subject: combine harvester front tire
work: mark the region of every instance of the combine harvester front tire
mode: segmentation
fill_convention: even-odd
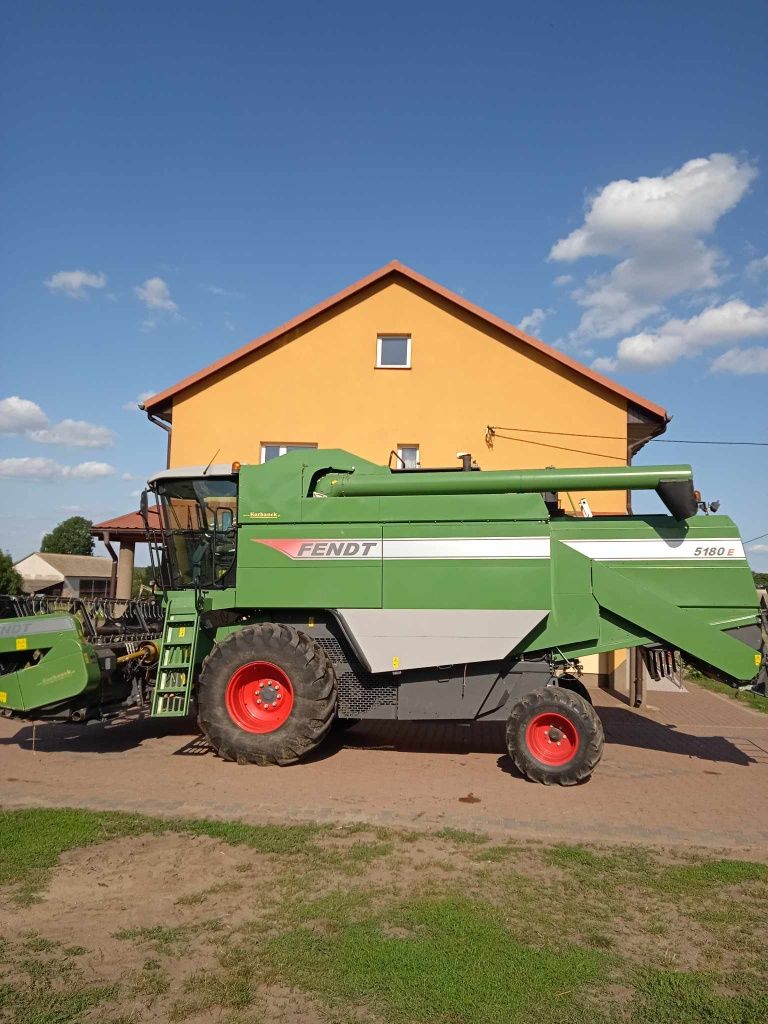
[[[602,724],[590,703],[576,693],[558,686],[550,686],[529,692],[513,706],[507,721],[506,738],[509,754],[520,772],[530,780],[546,784],[575,785],[591,775],[602,757],[604,740]]]
[[[244,627],[216,644],[203,663],[199,681],[198,708],[200,726],[207,739],[222,758],[242,764],[287,765],[295,763],[320,744],[334,721],[337,697],[336,679],[333,668],[320,647],[304,634],[285,624],[264,623]]]

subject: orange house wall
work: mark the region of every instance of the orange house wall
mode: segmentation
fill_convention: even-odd
[[[623,464],[626,460],[626,400],[479,320],[410,282],[386,281],[174,398],[171,466],[206,464],[219,448],[215,461],[259,462],[262,443],[314,443],[321,447],[342,447],[376,462],[386,462],[392,449],[401,444],[419,444],[422,465],[456,465],[456,452],[470,451],[484,469]],[[378,334],[411,334],[412,369],[375,369]],[[566,432],[564,437],[525,433],[519,442],[497,437],[490,448],[485,439],[487,424]],[[587,494],[594,512],[625,513],[625,492]],[[600,440],[567,437],[568,431],[605,436]],[[582,493],[565,497],[575,509]]]

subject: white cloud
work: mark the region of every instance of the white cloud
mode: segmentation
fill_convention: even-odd
[[[23,436],[37,443],[83,447],[104,447],[113,445],[114,437],[112,431],[105,427],[79,420],[67,419],[52,424],[40,406],[33,402],[16,396],[11,396],[0,401],[0,433]]]
[[[224,323],[225,327],[231,332],[235,332],[237,328],[233,321],[229,318],[225,318]]]
[[[81,270],[61,271],[54,274],[43,283],[53,293],[63,294],[76,299],[82,299],[86,297],[86,289],[102,289],[106,286],[107,278],[104,273],[92,273]]]
[[[23,434],[30,430],[47,426],[48,420],[41,407],[32,401],[23,399],[17,396],[11,396],[0,401],[0,433],[7,434]]]
[[[692,357],[718,345],[733,345],[747,339],[768,337],[768,304],[757,309],[738,299],[733,299],[719,306],[712,306],[687,320],[672,318],[655,331],[646,331],[624,338],[618,345],[615,358],[603,357],[593,364],[597,369],[612,370],[620,366],[641,369],[650,369],[670,364],[683,357]],[[716,368],[734,370],[730,366],[724,365]]]
[[[534,334],[540,330],[544,322],[554,311],[551,309],[545,309],[537,307],[519,321],[518,326],[522,331]]]
[[[48,427],[28,432],[26,436],[35,442],[60,445],[66,445],[80,447],[104,447],[113,445],[114,437],[112,431],[105,427],[78,420],[65,419]]]
[[[0,477],[45,480],[64,478],[93,479],[113,475],[116,471],[111,465],[101,462],[84,462],[73,466],[63,465],[48,458],[36,457],[0,458]]]
[[[753,259],[748,263],[745,269],[746,275],[755,280],[764,274],[768,274],[768,255]]]
[[[758,544],[745,545],[748,555],[760,553],[768,553],[768,544],[764,543],[756,543]]]
[[[570,274],[563,274],[565,275],[560,275],[554,279],[554,284],[559,287],[565,286],[571,284],[574,280],[574,276]]]
[[[152,396],[157,393],[156,390],[147,390],[139,393],[139,395],[133,400],[125,403],[122,407],[124,411],[138,412],[140,411],[139,406]]]
[[[609,273],[591,277],[584,286],[575,290],[572,297],[585,308],[576,337],[608,337],[630,330],[650,316],[661,311],[665,302],[677,294],[716,287],[720,281],[718,268],[723,259],[701,239],[713,232],[719,219],[740,201],[757,174],[755,167],[728,154],[715,154],[693,160],[667,175],[611,182],[589,200],[583,225],[555,244],[550,253],[551,260],[571,262],[590,256],[607,256],[620,260]]]
[[[768,373],[768,347],[754,347],[743,349],[735,348],[727,351],[718,357],[712,364],[710,368],[711,372],[726,372],[738,375],[747,375],[763,373]]]
[[[116,471],[114,467],[107,463],[94,461],[87,461],[72,467],[63,467],[64,471],[64,475],[70,475],[74,477],[85,479],[94,479],[113,475]]]
[[[125,472],[121,475],[121,479],[124,481],[132,481],[134,478],[133,474],[126,472]]]
[[[592,362],[592,367],[602,373],[614,373],[618,368],[618,360],[614,357],[598,357]]]
[[[161,310],[173,313],[178,313],[178,306],[171,298],[167,283],[160,276],[147,279],[142,285],[135,287],[135,294],[149,310]]]

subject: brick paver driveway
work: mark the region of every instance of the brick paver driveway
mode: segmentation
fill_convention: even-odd
[[[239,818],[254,822],[270,820],[359,820],[416,827],[472,828],[510,836],[575,841],[633,841],[727,849],[768,860],[768,717],[717,695],[693,687],[689,693],[650,693],[649,706],[636,712],[608,693],[595,694],[606,733],[606,754],[591,782],[569,789],[531,784],[517,776],[504,753],[503,726],[492,724],[361,723],[344,735],[334,734],[310,761],[290,768],[241,767],[222,762],[202,746],[191,722],[126,721],[92,725],[30,724],[0,718],[0,758],[4,806],[47,805],[142,811],[153,814]]]

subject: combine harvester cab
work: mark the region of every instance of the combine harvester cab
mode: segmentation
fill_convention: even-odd
[[[763,649],[756,593],[736,526],[725,516],[699,515],[690,466],[508,471],[390,470],[340,450],[296,451],[261,466],[230,465],[168,470],[151,480],[160,525],[150,530],[156,573],[166,595],[157,664],[141,663],[152,686],[146,698],[155,717],[172,717],[195,713],[212,747],[225,759],[256,764],[292,764],[320,744],[334,722],[368,719],[504,721],[509,754],[527,778],[546,783],[573,784],[591,775],[603,752],[602,725],[578,676],[579,658],[638,646],[669,666],[677,653],[735,686],[758,685]],[[575,502],[595,491],[655,489],[668,515],[585,517],[564,514],[558,494]],[[24,667],[5,706],[29,715],[45,709],[47,695],[41,681],[23,682]],[[147,491],[141,501],[149,530]]]

